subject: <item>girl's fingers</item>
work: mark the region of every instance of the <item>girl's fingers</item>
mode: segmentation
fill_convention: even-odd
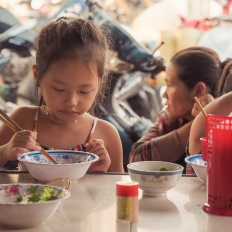
[[[95,139],[91,141],[87,144],[86,149],[87,152],[92,152],[97,150],[95,149],[98,149],[100,147],[105,148],[104,145],[104,144],[103,140],[99,139]]]
[[[39,151],[42,149],[37,145],[36,139],[37,137],[37,133],[30,131],[26,131],[26,130],[24,131],[20,131],[15,134],[13,138],[13,147],[18,148],[24,148],[28,150],[32,150]]]
[[[35,132],[27,130],[22,130],[24,131],[20,131],[15,134],[17,134],[22,137],[32,137],[35,141],[37,138],[37,132]]]

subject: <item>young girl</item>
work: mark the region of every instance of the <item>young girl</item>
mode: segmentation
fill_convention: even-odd
[[[88,21],[81,19],[74,19],[62,17],[44,27],[41,31],[36,42],[36,63],[32,68],[38,92],[41,96],[39,106],[26,106],[18,108],[11,116],[21,127],[26,130],[14,134],[8,127],[2,125],[0,129],[0,164],[4,164],[8,160],[16,160],[21,153],[32,150],[39,151],[40,147],[36,145],[37,142],[46,149],[68,149],[83,150],[97,154],[100,158],[98,162],[92,164],[89,171],[98,171],[123,172],[122,149],[121,141],[118,133],[116,129],[112,124],[94,117],[88,112],[92,112],[98,98],[103,96],[106,80],[105,65],[108,46],[107,38],[101,30]]]

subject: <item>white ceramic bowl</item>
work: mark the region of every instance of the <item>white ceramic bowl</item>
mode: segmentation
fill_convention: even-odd
[[[159,161],[139,161],[141,162],[137,162],[131,163],[127,165],[128,171],[129,174],[132,181],[136,181],[139,182],[139,188],[143,190],[143,194],[147,196],[162,196],[167,194],[167,191],[176,186],[177,183],[183,172],[184,168],[180,165],[174,163]],[[160,171],[160,168],[165,167],[163,166],[167,167],[168,171]]]
[[[91,164],[100,158],[96,155],[91,153],[78,151],[64,150],[47,150],[48,154],[52,156],[59,164],[54,164],[49,160],[45,156],[39,152],[32,152],[24,153],[18,160],[22,162],[26,167],[31,175],[36,179],[37,179],[41,182],[45,183],[53,180],[59,178],[68,178],[72,181],[82,178],[86,173]]]
[[[195,172],[198,178],[202,181],[206,183],[207,183],[207,163],[203,160],[202,159],[202,155],[200,154],[196,154],[198,155],[193,155],[185,158],[185,162],[190,165],[191,165]]]
[[[64,199],[68,198],[70,196],[70,192],[66,189],[54,186],[38,184],[24,184],[21,183],[17,184],[0,184],[0,225],[4,227],[17,228],[17,229],[22,228],[26,228],[33,227],[45,222],[51,218],[54,214]],[[28,203],[23,202],[17,203],[17,197],[21,194],[23,195],[28,194],[28,189],[33,186],[37,186],[36,192],[43,192],[44,187],[47,186],[51,187],[55,190],[60,192],[59,198],[52,200],[47,201],[31,202],[26,202]]]

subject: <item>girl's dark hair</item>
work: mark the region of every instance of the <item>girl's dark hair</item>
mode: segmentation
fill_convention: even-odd
[[[178,73],[178,77],[189,89],[193,89],[195,85],[199,82],[204,82],[208,89],[209,93],[215,96],[215,88],[219,79],[221,71],[221,62],[219,57],[216,52],[208,48],[204,47],[189,47],[191,48],[184,49],[176,53],[171,59],[171,63],[177,67]]]
[[[217,84],[215,92],[216,96],[216,97],[220,97],[222,95],[231,91],[232,91],[232,60],[231,58],[227,58],[222,64],[222,73],[220,78]]]
[[[78,18],[72,18],[62,17],[50,23],[41,30],[36,40],[35,49],[36,47],[36,65],[39,79],[43,78],[44,75],[48,70],[51,65],[59,60],[64,59],[80,59],[86,63],[87,67],[90,67],[91,64],[97,64],[99,78],[101,84],[97,98],[98,99],[102,99],[104,96],[106,84],[106,76],[105,66],[106,58],[110,43],[109,36],[108,32],[96,26],[90,21]],[[43,104],[43,100],[42,95],[39,101],[39,105]],[[37,97],[38,95],[38,88],[37,89]]]

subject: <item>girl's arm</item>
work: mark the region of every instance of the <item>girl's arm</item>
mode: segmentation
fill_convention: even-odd
[[[117,130],[113,125],[109,123],[108,127],[105,131],[106,135],[105,140],[105,146],[108,152],[111,159],[111,164],[108,170],[108,172],[124,172],[123,163],[123,152],[121,139],[119,134]]]
[[[16,160],[19,155],[24,152],[28,152],[30,150],[40,150],[40,146],[39,148],[36,144],[37,133],[27,130],[14,133],[13,131],[4,124],[1,124],[0,129],[0,166],[1,166],[6,162],[9,160]],[[26,121],[27,115],[24,111],[22,107],[21,109],[17,109],[11,116],[11,118],[17,122],[17,123],[23,127],[21,122],[22,120]]]
[[[99,160],[91,165],[89,172],[99,171],[102,172],[124,172],[123,163],[123,155],[121,139],[117,130],[112,124],[108,122],[103,120],[99,120],[96,129],[94,133],[93,138],[88,144],[86,148],[86,151],[91,152],[99,156]]]

